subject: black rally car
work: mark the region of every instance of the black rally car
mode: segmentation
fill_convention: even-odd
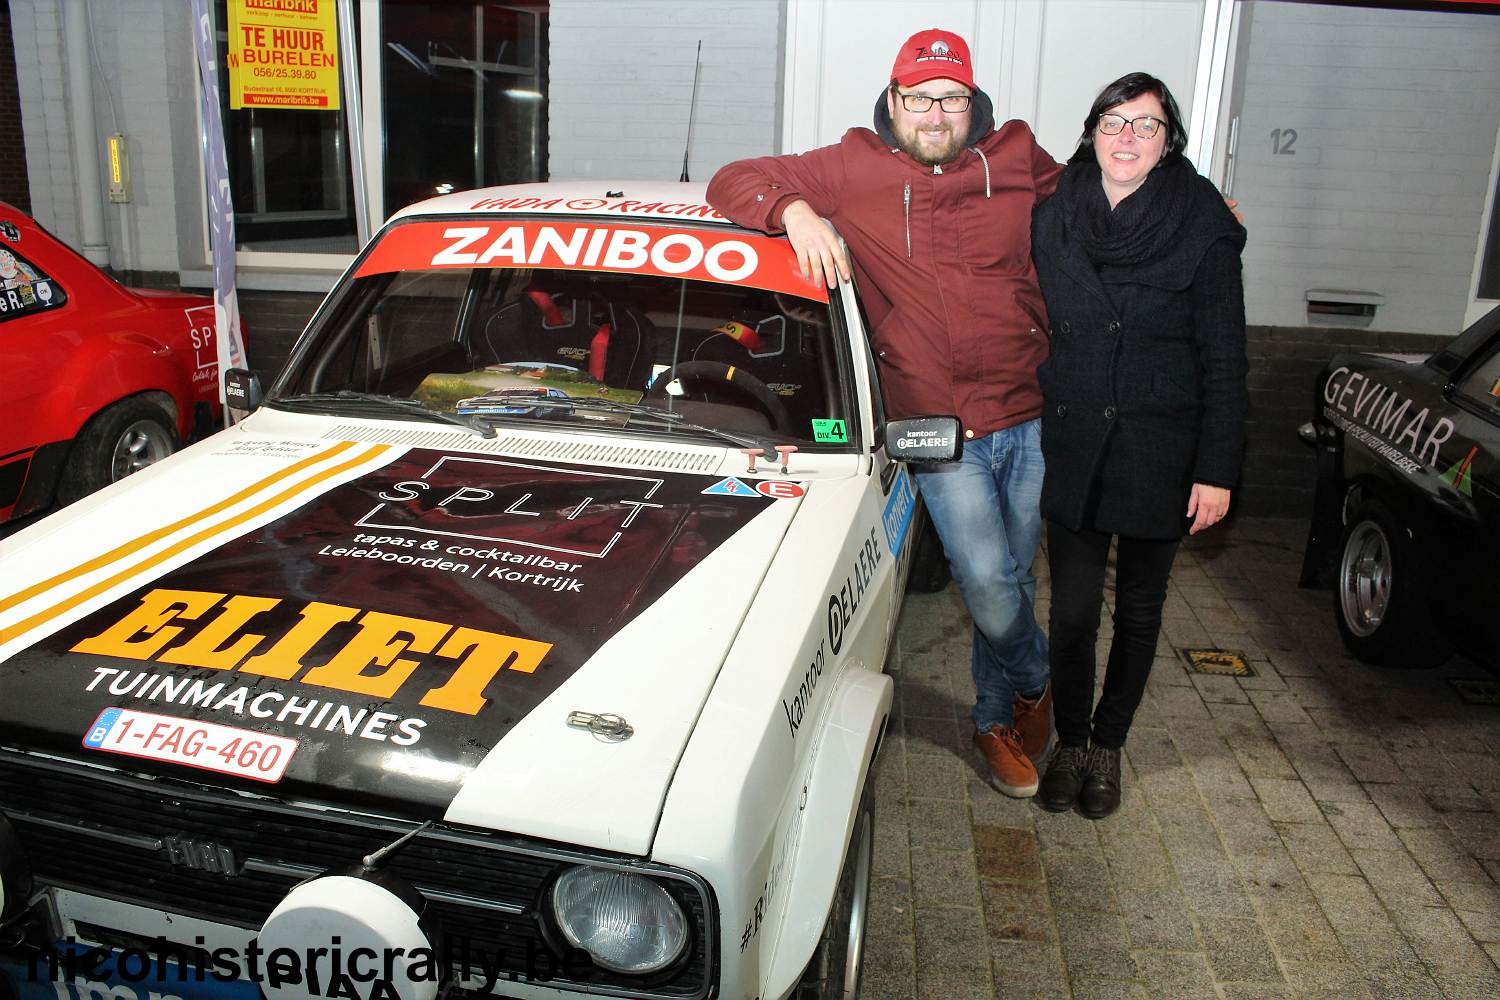
[[[1459,647],[1477,658],[1492,660],[1500,613],[1500,348],[1500,308],[1496,308],[1431,357],[1413,362],[1366,354],[1335,356],[1317,379],[1313,421],[1302,426],[1300,434],[1317,448],[1317,480],[1314,509],[1301,578],[1304,586],[1333,586],[1337,623],[1347,647],[1363,661],[1393,666],[1435,666]]]

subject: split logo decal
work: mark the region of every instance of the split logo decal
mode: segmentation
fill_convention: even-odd
[[[645,510],[663,507],[652,499],[664,482],[658,477],[578,470],[461,456],[444,456],[419,479],[398,482],[378,495],[382,503],[355,523],[363,527],[407,530],[438,537],[514,545],[567,557],[603,558]],[[606,536],[592,533],[581,537],[576,546],[555,542],[564,529],[587,514],[586,523],[609,523],[592,517],[595,512],[609,511],[616,528]],[[562,474],[555,480],[523,478],[518,486],[496,488],[493,484],[500,469]],[[449,546],[445,552],[469,555],[469,548]]]

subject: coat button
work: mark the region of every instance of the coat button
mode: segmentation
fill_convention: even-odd
[[[1103,413],[1105,420],[1113,420],[1116,415],[1116,411],[1113,406],[1109,406],[1104,409]]]
[[[1114,333],[1119,332],[1121,325],[1118,321],[1112,321],[1108,327],[1109,332]]]
[[[1059,404],[1056,408],[1056,412],[1058,417],[1065,417],[1067,412],[1067,404]]]
[[[1061,330],[1065,335],[1071,332],[1070,322],[1064,321],[1061,326]]]
[[[971,439],[974,437],[974,433],[972,429],[965,429],[965,436],[967,439]]]

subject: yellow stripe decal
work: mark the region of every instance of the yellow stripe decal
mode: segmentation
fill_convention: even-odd
[[[388,446],[376,445],[350,459],[322,471],[304,482],[294,485],[218,524],[201,530],[87,588],[75,595],[0,632],[0,644],[6,643],[28,631],[72,609],[115,586],[164,562],[201,542],[235,528],[307,490],[377,457],[386,450]],[[304,460],[211,507],[202,514],[185,519],[124,546],[28,590],[35,591],[78,575],[125,556],[163,534],[205,515],[219,511],[272,482],[281,480],[311,463],[329,458],[350,446],[352,442],[344,442],[334,450]]]
[[[735,366],[729,366],[725,376],[725,380],[728,381],[733,379],[736,368]]]
[[[276,472],[203,510],[197,512],[134,539],[80,565],[0,599],[0,612],[6,611],[36,596],[46,590],[124,558],[169,535],[222,512],[261,491],[303,471],[310,466],[324,462],[353,447],[354,442],[344,441],[327,450],[307,457],[287,468]]]

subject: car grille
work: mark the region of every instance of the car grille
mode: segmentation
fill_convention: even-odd
[[[17,831],[34,873],[40,883],[255,930],[296,883],[329,869],[357,866],[363,857],[416,828],[411,822],[248,798],[170,780],[144,778],[0,750],[0,807]],[[710,993],[714,937],[704,884],[694,878],[620,857],[587,854],[502,835],[437,825],[416,836],[383,866],[417,887],[428,899],[425,919],[437,933],[507,957],[502,971],[524,975],[528,950],[547,951],[538,910],[543,889],[560,870],[574,863],[607,863],[656,876],[684,908],[695,934],[687,956],[674,970],[648,982],[595,968],[587,979],[591,989],[642,997],[697,998]],[[229,848],[239,873],[235,877],[172,863],[166,838],[187,838]]]

